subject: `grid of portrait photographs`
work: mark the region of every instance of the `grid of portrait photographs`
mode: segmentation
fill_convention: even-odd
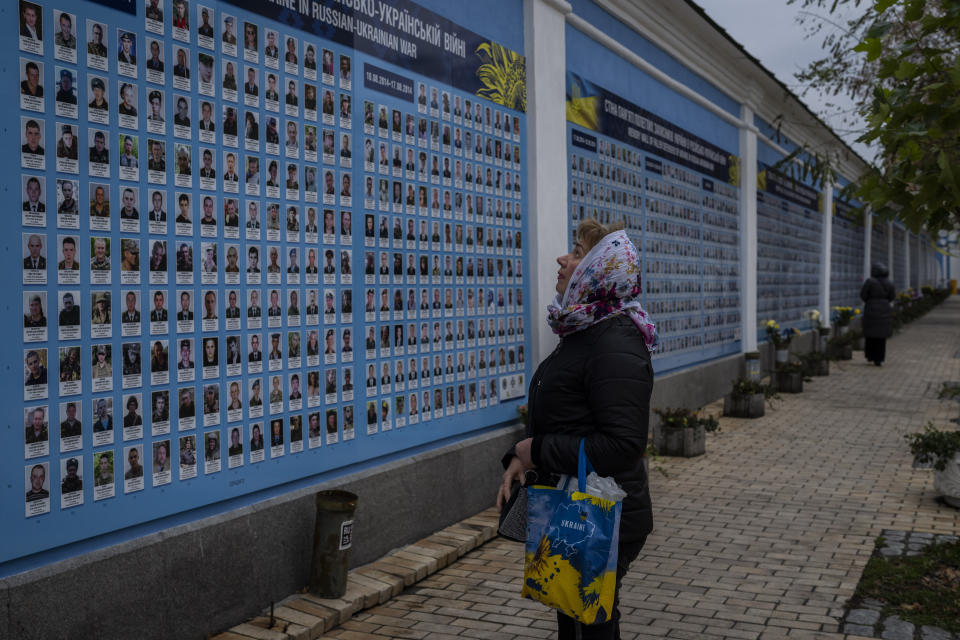
[[[818,195],[816,191],[768,169],[760,172],[761,187],[768,179],[791,183],[791,189],[804,204],[775,195],[763,187],[757,190],[757,315],[758,331],[771,318],[776,320],[781,327],[800,326],[806,323],[805,311],[819,306],[820,249],[822,217],[818,209]]]
[[[902,282],[906,267],[907,262],[906,252],[904,247],[906,231],[904,227],[901,226],[897,223],[893,223],[893,261],[892,273],[899,279],[898,282]]]
[[[871,230],[871,263],[880,262],[884,264],[891,262],[888,257],[889,245],[889,228],[888,224],[876,222],[875,220]]]
[[[618,140],[590,132],[588,136],[597,138],[597,152],[569,145],[570,219],[571,234],[582,219],[594,217],[606,224],[621,221],[643,259],[644,307],[657,324],[659,343],[653,357],[658,360],[697,352],[710,347],[732,348],[740,338],[739,199],[738,188],[639,150]]]
[[[831,254],[831,297],[830,306],[859,306],[859,290],[863,280],[864,256],[864,227],[855,218],[851,204],[840,200],[835,192],[834,197],[834,215],[832,219]]]
[[[526,394],[521,122],[517,113],[447,87],[418,82],[416,99],[399,107],[367,90],[354,115],[358,83],[354,51],[255,23],[195,0],[146,0],[143,29],[131,29],[26,0],[20,0],[21,219],[26,516],[50,512],[50,495],[59,495],[62,509],[84,504],[83,478],[92,479],[94,501],[125,494],[355,439],[358,428],[366,436],[474,412]]]

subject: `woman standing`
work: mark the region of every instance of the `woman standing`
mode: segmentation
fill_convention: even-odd
[[[889,273],[887,267],[880,263],[874,263],[871,268],[871,277],[866,280],[862,286],[860,296],[864,303],[864,311],[862,323],[862,329],[865,340],[865,356],[868,361],[873,363],[877,366],[881,366],[885,358],[885,341],[892,335],[893,317],[891,304],[895,297],[895,290],[893,284],[888,277]]]
[[[647,444],[649,404],[654,379],[649,353],[656,343],[656,328],[640,305],[641,279],[639,255],[621,226],[605,226],[592,218],[579,224],[572,252],[556,259],[560,266],[556,287],[558,295],[548,309],[548,322],[561,343],[539,366],[529,387],[529,420],[526,436],[502,458],[505,470],[497,501],[500,507],[510,498],[513,481],[521,481],[527,469],[537,469],[538,484],[546,484],[559,474],[576,475],[580,439],[584,439],[587,456],[600,476],[612,476],[627,493],[622,506],[616,592],[629,566],[638,555],[652,527],[652,509],[647,475],[641,460]],[[615,596],[614,610],[606,623],[581,627],[579,638],[619,639],[619,613]],[[577,630],[575,620],[558,612],[559,639],[574,638]]]

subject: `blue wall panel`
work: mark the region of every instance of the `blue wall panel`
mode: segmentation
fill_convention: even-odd
[[[863,272],[864,246],[864,227],[859,223],[859,219],[853,212],[854,207],[859,206],[856,202],[843,202],[839,197],[838,191],[834,189],[834,214],[832,218],[831,269],[830,306],[860,306],[859,291],[864,279]]]
[[[27,62],[40,65],[46,97],[5,103],[9,124],[1,136],[8,150],[25,144],[26,120],[38,121],[46,155],[6,153],[0,163],[7,175],[22,175],[3,188],[24,203],[39,180],[46,211],[8,218],[2,263],[19,277],[1,318],[16,336],[0,344],[0,361],[13,378],[47,384],[7,384],[1,400],[10,408],[4,427],[2,513],[6,543],[0,555],[1,576],[251,502],[445,443],[514,419],[527,372],[527,273],[525,113],[473,94],[482,57],[451,39],[455,58],[438,65],[437,48],[420,41],[418,58],[398,50],[385,61],[356,39],[357,49],[288,25],[310,25],[270,4],[242,1],[189,3],[189,27],[178,31],[169,0],[162,21],[149,20],[139,2],[134,15],[79,0],[68,4],[80,47],[54,46],[60,14],[42,3],[43,45],[3,38],[6,86],[27,80]],[[501,0],[486,6],[397,3],[428,23],[433,8],[455,23],[448,31],[477,46],[479,34],[514,51],[523,51],[521,3]],[[104,132],[112,163],[101,168],[88,161],[96,129]],[[100,23],[108,53],[103,59],[86,53],[94,22]],[[79,270],[57,269],[67,235],[75,242]],[[80,305],[79,325],[57,319],[66,292]],[[98,183],[111,204],[111,215],[99,218],[90,214]],[[136,63],[126,66],[118,57],[123,32],[133,35]],[[99,344],[112,360],[109,375],[92,378]],[[106,86],[107,111],[90,108],[95,78]],[[180,414],[178,398],[188,388],[195,394],[195,419]],[[139,156],[137,169],[118,165],[128,136]],[[94,268],[96,237],[110,250],[112,267]],[[194,320],[176,321],[181,293],[190,293]],[[94,431],[95,409],[102,400],[113,429]],[[119,112],[121,86],[127,84],[138,114]],[[112,310],[112,318],[95,325],[91,312],[99,298]],[[201,133],[202,103],[209,102],[217,131]],[[0,8],[11,34],[20,9],[12,1]],[[55,153],[65,125],[80,149]],[[83,488],[62,484],[75,457]],[[254,290],[263,308],[259,323],[246,312]],[[169,320],[148,321],[156,293]],[[80,436],[70,436],[70,402],[77,402]],[[267,100],[269,74],[289,99]],[[206,148],[219,175],[208,180],[201,168]],[[28,248],[38,240],[45,265],[34,269]],[[155,192],[168,220],[148,220]],[[174,367],[188,339],[193,368]],[[261,272],[246,274],[251,247],[259,252]],[[182,193],[193,222],[175,223]],[[243,46],[246,28],[255,27],[259,43],[248,51]],[[262,450],[250,450],[254,424],[267,440]],[[44,470],[41,488],[31,493],[30,480],[36,464]],[[130,451],[136,451],[145,471],[128,475]],[[259,339],[262,365],[248,360],[254,334]],[[212,26],[209,37],[197,32],[205,6]],[[265,55],[271,30],[283,60]],[[260,381],[261,411],[250,405],[254,380]],[[165,66],[146,64],[155,40]],[[74,80],[72,89],[55,99],[61,77]],[[259,219],[257,229],[244,225],[251,203]],[[183,245],[193,251],[193,264],[176,261]],[[139,215],[119,215],[126,194]],[[243,90],[249,70],[259,85],[256,94]],[[333,52],[332,74],[324,74],[323,50]],[[196,465],[180,457],[191,437]],[[315,71],[304,64],[308,46],[318,59]],[[36,407],[42,408],[36,438],[30,433]],[[269,119],[276,118],[278,140],[268,139]],[[479,118],[457,114],[469,100]],[[107,466],[101,482],[94,480],[103,453]],[[191,77],[175,67],[181,49]],[[275,289],[280,313],[266,313]],[[163,442],[172,466],[155,458]],[[214,224],[202,223],[208,196]],[[307,271],[309,252],[315,252],[317,273]],[[233,319],[230,292],[235,292],[240,316]],[[215,349],[205,364],[204,346],[215,338]],[[34,351],[44,367],[30,374]],[[275,447],[270,438],[274,419],[280,429]],[[373,310],[365,311],[368,289],[374,294]],[[307,109],[312,86],[319,108]],[[240,120],[233,136],[228,109]],[[135,313],[123,316],[131,292]],[[269,358],[275,333],[280,356]],[[242,451],[229,441],[238,428]],[[268,168],[279,165],[275,189]],[[329,292],[334,313],[322,313]],[[239,179],[226,175],[232,158]],[[44,321],[30,303],[38,296]],[[275,376],[278,402],[269,402]],[[307,313],[314,293],[318,313]],[[310,231],[311,209],[320,228]],[[313,414],[320,429],[309,433]],[[422,411],[424,396],[434,411]]]
[[[693,72],[667,53],[612,16],[591,0],[572,0],[573,12],[586,20],[674,79],[684,84],[736,117],[740,117],[740,104],[701,76]],[[606,83],[607,78],[598,76],[585,70],[584,74],[622,95],[628,95],[633,88],[632,76],[637,70],[631,65],[632,72],[626,76],[621,76],[619,80],[623,86]],[[574,55],[567,54],[568,65],[575,65],[591,59],[590,55],[585,55],[578,49],[574,49]],[[600,59],[593,59],[597,71],[608,67],[612,60],[605,57]],[[686,123],[678,120],[676,123],[700,135],[704,135]],[[732,148],[737,144],[735,140],[726,147]],[[646,107],[652,111],[657,112],[651,105]],[[568,52],[571,51],[568,39]]]
[[[781,158],[778,152],[761,142],[758,146],[758,181],[757,204],[758,241],[757,260],[757,322],[759,339],[765,339],[765,322],[773,319],[783,328],[807,329],[808,325],[803,313],[819,307],[820,260],[822,216],[819,209],[819,194],[811,185],[796,181],[771,167]]]
[[[644,260],[644,306],[658,327],[660,346],[653,359],[658,373],[679,369],[740,350],[740,316],[738,131],[735,127],[655,81],[622,58],[568,25],[566,34],[567,54],[567,131],[571,232],[582,218],[596,216],[603,222],[622,220]],[[612,19],[603,12],[589,16],[612,35],[619,34],[625,43],[646,58],[654,50],[626,27],[606,24]],[[640,118],[629,122],[606,113],[602,105],[611,101]],[[670,73],[690,77],[676,62],[659,59]],[[588,10],[590,2],[574,8]],[[721,158],[717,163],[704,159]]]

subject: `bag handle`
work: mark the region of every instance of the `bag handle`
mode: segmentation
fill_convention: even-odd
[[[585,439],[582,438],[579,443],[578,464],[578,489],[581,493],[585,492],[586,484],[586,476],[595,470],[586,455],[585,450]]]

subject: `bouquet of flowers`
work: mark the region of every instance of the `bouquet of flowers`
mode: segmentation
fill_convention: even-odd
[[[822,327],[821,315],[818,309],[810,309],[803,314],[810,323],[811,327],[814,331],[819,331]]]
[[[857,308],[836,306],[832,308],[833,314],[833,322],[839,326],[848,326],[851,320],[856,316],[860,315],[860,310]]]
[[[769,338],[777,350],[783,349],[787,348],[794,337],[801,333],[795,328],[787,328],[781,329],[777,322],[772,319],[765,322],[765,330]]]

